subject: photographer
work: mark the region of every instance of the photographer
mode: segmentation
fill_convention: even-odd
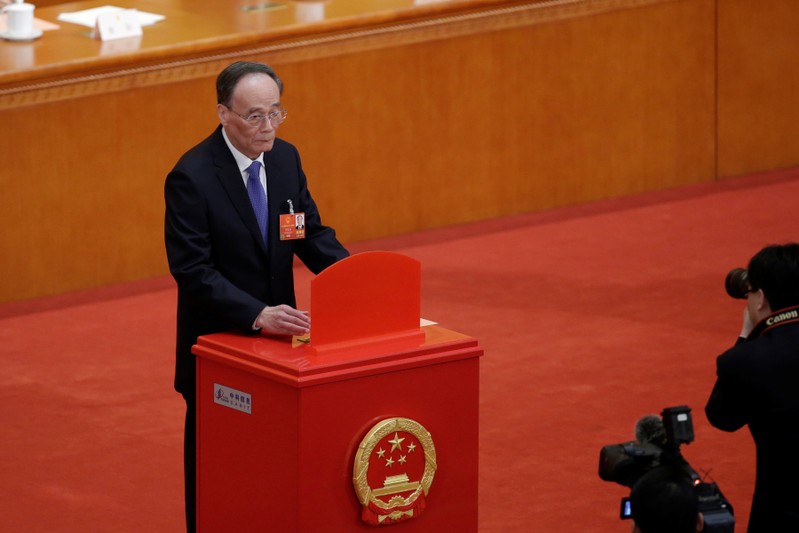
[[[689,475],[684,469],[670,466],[662,466],[649,471],[636,482],[630,494],[630,503],[634,524],[632,533],[693,533],[702,531],[704,524],[703,516],[699,509],[699,499]]]
[[[725,431],[735,431],[748,424],[756,446],[756,480],[748,533],[799,531],[799,511],[796,502],[799,497],[799,462],[795,459],[799,446],[799,325],[799,243],[766,246],[752,258],[746,270],[736,269],[727,277],[727,290],[731,296],[746,300],[741,336],[736,345],[717,358],[717,379],[705,409],[708,420],[715,427]]]

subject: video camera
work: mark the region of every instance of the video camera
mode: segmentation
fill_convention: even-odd
[[[703,481],[698,474],[680,454],[680,445],[688,444],[694,440],[694,431],[689,406],[678,406],[665,408],[659,417],[655,415],[644,416],[637,422],[635,430],[636,440],[622,443],[603,446],[600,453],[599,476],[603,481],[612,481],[630,488],[647,472],[660,466],[670,466],[683,469],[692,482],[699,500],[699,511],[703,514],[705,525],[702,533],[733,533],[735,524],[733,508],[715,483]],[[620,518],[631,518],[631,510],[628,498],[622,498]]]

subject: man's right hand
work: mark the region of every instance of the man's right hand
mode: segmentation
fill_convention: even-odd
[[[754,328],[754,324],[752,322],[749,312],[748,306],[744,308],[741,332],[739,336],[743,338],[748,338],[749,335]]]
[[[281,335],[304,335],[309,333],[310,329],[310,318],[308,312],[295,309],[287,305],[280,305],[276,306],[268,306],[264,308],[256,319],[254,324],[256,328],[261,328],[265,333]]]

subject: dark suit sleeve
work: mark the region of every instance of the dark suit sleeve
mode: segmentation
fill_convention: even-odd
[[[247,329],[251,325],[265,304],[232,283],[221,273],[213,261],[207,202],[197,183],[183,172],[173,171],[167,177],[165,185],[166,214],[165,219],[165,241],[170,271],[178,284],[180,304],[192,305],[191,315],[205,317],[198,319],[207,324],[214,324],[213,329],[219,330],[231,328]],[[198,329],[207,329],[198,324]]]
[[[717,379],[705,408],[705,412],[709,422],[715,427],[724,431],[736,431],[749,422],[750,416],[751,403],[745,382],[740,375],[741,371],[745,372],[735,348],[717,357]]]

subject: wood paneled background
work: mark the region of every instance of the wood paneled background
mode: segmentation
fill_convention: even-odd
[[[287,25],[277,34],[249,29],[213,41],[194,34],[215,31],[206,15],[204,27],[192,26],[186,41],[167,47],[181,18],[181,2],[173,1],[140,9],[171,14],[166,21],[146,30],[142,48],[75,62],[37,66],[36,62],[75,40],[74,54],[92,54],[99,44],[68,24],[33,44],[0,43],[0,144],[3,148],[0,170],[0,302],[165,275],[167,270],[163,244],[163,179],[179,156],[216,127],[214,77],[230,61],[253,58],[273,65],[285,82],[284,102],[290,114],[279,135],[298,146],[324,221],[335,227],[345,243],[701,182],[799,164],[799,105],[799,13],[793,0],[572,0],[541,2],[459,2],[368,15],[331,17],[330,24]],[[197,1],[186,19],[220,10],[218,4]],[[220,36],[248,20],[239,12],[234,21],[220,17]],[[57,7],[37,9],[37,16],[55,21]],[[32,64],[19,63],[30,53],[39,54]],[[286,11],[255,16],[262,17],[289,17]],[[331,13],[342,3],[326,3]]]

